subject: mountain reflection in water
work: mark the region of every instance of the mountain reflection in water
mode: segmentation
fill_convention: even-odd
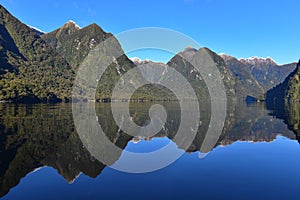
[[[17,185],[21,179],[34,170],[43,166],[48,166],[53,168],[71,184],[81,172],[86,175],[93,178],[97,177],[106,166],[92,156],[82,143],[76,131],[73,120],[71,104],[40,105],[26,105],[0,104],[0,196],[7,194],[11,188]],[[229,145],[237,141],[268,142],[275,140],[278,135],[294,140],[299,138],[299,104],[290,106],[287,113],[267,111],[264,104],[258,104],[246,105],[242,104],[237,106],[234,110],[229,110],[222,134],[212,147],[223,146]],[[106,103],[102,103],[96,104],[96,111],[98,120],[108,139],[121,149],[130,148],[133,144],[137,143],[141,146],[150,144],[157,140],[164,140],[172,141],[178,129],[180,122],[180,111],[179,104],[175,102],[159,102],[166,108],[168,116],[166,124],[160,132],[154,136],[146,138],[131,136],[119,130],[112,116],[110,104]],[[202,106],[201,119],[201,124],[197,135],[192,144],[186,151],[189,153],[199,151],[203,145],[203,141],[209,124],[210,112]],[[137,124],[142,126],[149,123],[148,111],[152,103],[130,103],[130,110],[133,121]],[[180,144],[177,145],[180,150]],[[108,154],[111,152],[103,152]]]

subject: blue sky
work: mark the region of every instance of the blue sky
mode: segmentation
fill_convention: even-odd
[[[77,22],[82,27],[95,22],[99,25],[106,31],[115,34],[134,28],[149,27],[159,27],[173,29],[189,36],[196,40],[201,46],[205,46],[218,53],[224,52],[239,58],[244,57],[256,56],[263,57],[269,56],[279,63],[286,63],[298,61],[300,57],[300,0],[200,0],[153,0],[149,1],[141,0],[112,0],[108,1],[94,0],[79,1],[67,0],[47,0],[39,1],[29,0],[25,1],[17,0],[1,0],[1,4],[7,8],[11,13],[25,23],[36,27],[44,31],[48,32],[61,26],[67,21],[71,19]],[[136,55],[144,58],[148,57],[154,60],[160,60],[165,61],[169,54],[154,53],[149,51],[147,52],[136,52]]]

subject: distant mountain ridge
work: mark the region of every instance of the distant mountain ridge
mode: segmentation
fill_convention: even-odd
[[[240,81],[241,87],[240,92],[239,90],[240,95],[244,97],[245,99],[248,95],[249,96],[257,97],[265,92],[264,88],[261,85],[255,78],[252,74],[250,68],[245,64],[240,61],[236,58],[235,57],[224,54],[220,54],[220,55],[224,60],[227,66],[233,73],[237,80]]]
[[[266,91],[270,89],[284,81],[287,76],[296,68],[297,62],[293,63],[281,65],[278,65],[274,60],[269,57],[265,58],[253,57],[251,57],[247,59],[240,59],[239,61],[247,65],[250,69],[253,76],[261,85],[264,89]]]
[[[294,63],[283,65],[277,65],[274,60],[270,58],[266,58],[252,57],[248,59],[238,59],[232,56],[227,55],[223,54],[218,55],[206,48],[212,54],[214,58],[221,57],[225,61],[224,66],[229,69],[229,74],[232,74],[231,78],[234,82],[235,98],[239,100],[244,100],[248,97],[259,98],[268,91],[268,89],[273,87],[282,82],[287,75],[296,67],[296,63]],[[201,77],[200,73],[191,77],[192,68],[186,62],[180,61],[179,57],[183,55],[192,57],[198,50],[192,48],[188,48],[181,52],[180,52],[170,60],[166,65],[174,66],[176,62],[176,70],[184,74],[185,77],[190,77],[190,82],[191,81],[196,80],[196,76]],[[149,59],[145,60],[135,57],[130,59],[137,65],[153,62]],[[261,77],[262,74],[265,77]],[[201,87],[205,87],[203,84]]]
[[[269,90],[284,81],[284,80],[296,67],[296,63],[292,63],[283,65],[278,65],[271,57],[263,58],[257,57],[255,56],[245,59],[244,58],[238,59],[232,56],[225,54],[219,54],[225,60],[226,64],[240,81],[245,89],[244,91],[246,94],[257,98],[264,94]]]

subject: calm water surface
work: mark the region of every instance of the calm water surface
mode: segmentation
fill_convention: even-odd
[[[82,143],[76,131],[73,120],[71,104],[43,105],[22,105],[0,104],[0,193],[1,199],[124,199],[299,199],[300,173],[300,157],[299,132],[297,128],[299,124],[299,104],[290,112],[285,113],[268,111],[263,104],[239,105],[231,112],[226,120],[224,130],[214,146],[210,151],[204,152],[200,151],[208,124],[209,114],[202,114],[203,123],[193,143],[178,160],[165,168],[151,173],[135,174],[117,171],[105,165],[93,157]],[[109,104],[96,104],[96,110],[100,125],[105,131],[108,138],[117,146],[128,151],[143,153],[154,151],[173,141],[180,122],[180,110],[177,103],[164,103],[168,116],[166,127],[156,135],[150,138],[133,137],[124,133],[120,133],[112,117]],[[151,105],[146,103],[131,103],[131,115],[137,124],[143,125],[149,123],[148,110]],[[177,150],[182,151],[179,146]]]

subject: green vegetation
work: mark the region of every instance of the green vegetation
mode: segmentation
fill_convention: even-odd
[[[59,53],[64,56],[67,61],[71,64],[74,69],[78,69],[90,51],[106,39],[113,36],[109,33],[105,33],[98,25],[94,24],[88,26],[81,29],[73,22],[68,22],[62,27],[42,36],[43,39]],[[101,101],[108,101],[111,97],[112,91],[115,85],[122,75],[131,69],[136,67],[133,62],[123,55],[116,59],[106,70],[100,80],[97,89],[96,96],[96,100]],[[169,66],[174,68],[188,78],[191,84],[194,88],[199,98],[203,101],[209,100],[208,95],[208,91],[205,83],[195,76],[200,77],[200,74],[190,73],[193,67],[186,64],[178,54],[168,63]],[[131,100],[143,101],[144,100],[156,100],[173,101],[177,99],[169,90],[161,86],[147,85],[138,89],[131,98]],[[217,60],[219,69],[225,77],[230,76],[228,79],[224,79],[227,90],[228,97],[232,99],[235,98],[234,89],[234,79],[221,58],[217,55],[207,49],[213,59]],[[116,44],[116,49],[118,49],[119,44]]]
[[[106,39],[113,36],[109,33],[104,32],[98,25],[92,24],[81,29],[73,22],[68,22],[60,28],[46,34],[42,34],[42,39],[50,45],[70,63],[75,70],[77,70],[89,53],[98,45]],[[111,64],[108,67],[101,78],[97,87],[96,98],[97,101],[109,101],[111,98],[112,92],[115,85],[122,75],[131,69],[136,67],[133,62],[124,55],[122,55]],[[131,100],[141,101],[148,100],[176,100],[169,90],[167,90],[163,87],[157,86],[146,85],[133,94]],[[121,49],[120,45],[116,44],[116,49]],[[91,85],[90,87],[95,87]]]
[[[245,59],[240,60],[243,64],[247,65],[251,72],[251,74],[254,78],[261,86],[264,90],[265,92],[284,81],[287,76],[295,69],[297,63],[292,63],[283,65],[279,65],[277,64],[270,58],[263,59],[259,58],[254,58],[249,60]]]
[[[92,24],[88,26],[81,29],[73,22],[70,21],[61,27],[49,33],[41,35],[41,38],[52,47],[61,55],[65,58],[68,63],[76,70],[80,65],[92,49],[102,42],[113,35],[109,33],[105,33],[97,24]]]
[[[242,97],[247,100],[254,101],[264,101],[266,92],[270,89],[284,81],[287,76],[295,69],[297,63],[292,63],[283,65],[279,65],[274,62],[271,58],[262,58],[254,57],[247,59],[237,59],[234,57],[225,54],[221,54],[221,57],[225,60],[227,67],[231,70],[235,77],[237,82],[237,91],[236,89],[237,96]]]
[[[63,100],[67,101],[70,100],[72,85],[75,75],[74,71],[64,59],[48,45],[30,28],[15,18],[4,8],[0,6],[0,74],[0,101],[31,102],[55,102]]]
[[[300,60],[295,70],[287,77],[285,81],[267,92],[266,97],[267,104],[269,108],[274,110],[276,117],[283,119],[288,126],[288,128],[292,130],[296,135],[299,142],[300,140],[300,103],[299,105],[300,99],[300,84],[299,80],[300,72]]]
[[[291,102],[300,102],[300,69],[300,60],[297,66],[297,69],[295,71],[292,75],[288,82],[288,88],[286,94],[286,101]]]
[[[75,130],[72,113],[72,108],[71,104],[67,104],[45,105],[41,104],[35,105],[28,105],[0,104],[0,127],[1,131],[0,138],[0,161],[1,165],[0,172],[0,197],[6,194],[10,189],[18,184],[22,178],[37,168],[45,165],[54,167],[66,180],[70,182],[76,178],[80,172],[94,178],[99,175],[105,166],[93,157],[83,145],[78,135]],[[101,125],[108,128],[106,132],[108,138],[118,146],[123,149],[132,136],[117,132],[118,128],[115,124],[111,114],[111,109],[105,108],[110,104],[98,104],[97,113],[101,121]]]
[[[22,23],[14,17],[4,8],[0,5],[0,101],[8,101],[29,103],[44,102],[58,102],[71,100],[74,80],[77,71],[85,59],[95,47],[108,38],[114,35],[104,32],[98,25],[92,24],[81,29],[75,23],[70,21],[63,26],[47,34],[38,34],[29,27]],[[235,59],[223,59],[209,49],[204,48],[217,65],[223,79],[226,91],[227,97],[230,103],[236,100],[245,100],[247,96],[250,96],[261,99],[265,90],[275,84],[285,76],[293,66],[293,63],[286,66],[277,66],[276,63],[270,61],[264,65],[260,64],[251,65],[245,61],[245,63],[239,61]],[[126,55],[122,55],[113,62],[105,71],[96,89],[96,100],[101,101],[110,101],[113,88],[121,76],[136,66]],[[202,79],[201,74],[196,72],[190,64],[183,60],[179,54],[192,53],[188,51],[193,51],[193,59],[202,59],[197,56],[197,50],[188,50],[178,53],[169,61],[167,65],[174,68],[182,74],[191,84],[200,100],[204,102],[209,101],[209,95],[207,86]],[[169,90],[161,86],[155,85],[147,85],[138,89],[130,99],[139,101],[150,100],[173,101],[177,99]],[[290,86],[286,95],[289,101],[299,101],[299,75],[295,76],[290,82]],[[121,50],[121,46],[117,44],[116,48]],[[271,80],[275,80],[274,84]]]
[[[300,70],[300,60],[295,70],[287,77],[285,81],[267,92],[266,97],[266,102],[270,104],[275,106],[276,107],[282,107],[286,104],[291,104],[295,102],[300,102],[300,84],[299,80]]]
[[[75,129],[72,112],[72,104],[63,104],[47,105],[40,104],[34,105],[0,104],[0,127],[1,131],[0,138],[0,197],[4,195],[13,187],[19,183],[21,179],[36,168],[44,166],[50,166],[57,170],[68,182],[72,182],[80,172],[92,177],[97,177],[101,172],[105,166],[91,155],[83,145]],[[294,139],[295,137],[291,132],[287,131],[285,124],[281,120],[277,120],[268,115],[263,109],[263,104],[259,107],[247,107],[242,104],[237,107],[234,122],[226,120],[222,135],[219,139],[220,145],[227,145],[237,141],[271,141],[275,139],[278,132],[284,134],[285,137]],[[98,120],[108,139],[123,150],[128,143],[133,137],[120,131],[113,117],[112,113],[111,104],[105,104],[97,103],[95,108]],[[162,103],[166,110],[168,118],[164,127],[157,135],[146,139],[150,140],[157,137],[167,137],[176,142],[174,138],[178,130],[181,120],[180,107],[178,102]],[[155,102],[139,103],[130,102],[130,113],[134,122],[142,126],[148,123],[149,118],[148,111]],[[185,151],[190,152],[199,151],[204,141],[210,121],[209,118],[209,111],[205,111],[200,114],[201,120],[201,125],[198,130],[196,137],[190,147]],[[299,139],[299,122],[300,110],[299,105],[289,108],[289,118],[284,121],[289,124],[289,128],[296,131]],[[142,138],[136,137],[135,140],[139,140]],[[98,146],[100,141],[95,141]],[[177,144],[180,149],[180,141]],[[124,106],[123,103],[118,106]],[[111,152],[104,152],[108,154]]]
[[[223,55],[221,55],[225,62],[228,68],[231,70],[235,77],[237,82],[236,91],[237,95],[242,99],[246,99],[248,95],[249,96],[257,98],[257,97],[265,92],[264,88],[260,84],[253,76],[249,67],[245,64],[241,62],[237,59],[231,56]]]
[[[300,104],[299,102],[295,102],[293,103],[285,106],[285,109],[288,114],[288,117],[284,119],[286,124],[288,124],[289,129],[293,130],[296,135],[299,142],[300,142]]]

